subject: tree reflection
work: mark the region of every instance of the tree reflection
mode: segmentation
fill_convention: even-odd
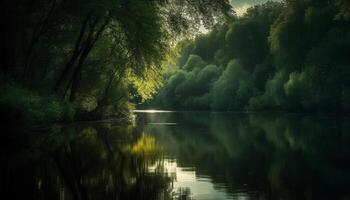
[[[1,194],[10,195],[11,199],[58,199],[62,200],[109,199],[153,199],[174,199],[179,200],[197,198],[191,187],[179,184],[175,185],[177,171],[168,172],[167,159],[175,158],[177,166],[195,170],[195,176],[209,177],[215,187],[220,187],[233,197],[243,195],[250,199],[349,199],[350,183],[350,137],[349,133],[350,127],[349,119],[345,118],[292,115],[252,114],[188,113],[159,113],[140,116],[145,125],[119,127],[108,123],[94,123],[55,128],[49,133],[38,133],[16,138],[26,138],[22,141],[10,140],[1,153]],[[151,122],[176,122],[176,125],[156,125]]]
[[[197,175],[209,175],[215,183],[225,184],[227,192],[234,194],[244,191],[252,199],[350,199],[350,147],[349,118],[313,116],[291,115],[257,114],[199,113],[172,113],[159,115],[163,121],[177,122],[178,126],[156,126],[148,125],[147,132],[152,132],[159,142],[165,146],[164,152],[176,158],[179,165],[183,167],[195,167]],[[151,122],[158,120],[144,115],[144,121]]]
[[[109,124],[99,125],[82,125],[55,130],[49,135],[41,136],[33,143],[28,144],[28,148],[19,154],[13,155],[21,159],[21,162],[12,162],[6,170],[1,170],[1,172],[11,171],[10,175],[3,173],[1,182],[4,185],[2,194],[9,194],[15,199],[23,198],[28,199],[72,199],[76,200],[97,199],[174,199],[176,195],[172,194],[172,178],[166,175],[162,169],[160,159],[161,150],[154,137],[143,134],[143,132],[132,127],[114,127]],[[149,172],[148,167],[152,165],[157,165],[157,171]],[[18,190],[22,192],[14,192]]]

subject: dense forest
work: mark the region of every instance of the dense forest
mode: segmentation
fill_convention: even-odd
[[[289,0],[280,2],[269,2],[249,8],[243,16],[233,16],[228,22],[216,26],[208,33],[182,42],[178,44],[171,61],[167,63],[168,69],[163,78],[163,86],[155,97],[141,106],[149,108],[192,110],[215,110],[219,111],[236,110],[249,110],[253,111],[266,110],[278,110],[294,112],[350,112],[350,106],[350,5],[349,1],[321,0]]]
[[[0,25],[2,29],[0,36],[0,106],[1,114],[7,118],[4,124],[18,126],[18,123],[29,124],[39,124],[44,122],[77,120],[86,119],[97,119],[116,116],[120,118],[127,116],[132,105],[129,100],[134,96],[146,100],[157,87],[158,83],[157,77],[161,71],[161,64],[166,57],[168,51],[173,43],[196,32],[201,27],[209,28],[218,22],[222,22],[234,14],[228,0],[213,1],[209,0],[200,1],[184,0],[76,0],[72,1],[60,0],[6,0],[0,2]]]
[[[60,0],[5,0],[0,3],[1,12],[0,23],[3,30],[0,34],[0,111],[7,114],[4,123],[11,126],[41,124],[48,122],[82,120],[93,120],[113,117],[126,118],[137,103],[142,108],[154,108],[188,110],[284,110],[298,112],[310,111],[339,112],[348,112],[350,108],[350,60],[348,54],[350,47],[350,9],[349,2],[345,0],[297,0],[273,1],[251,7],[242,15],[241,7],[248,1],[208,0],[199,1],[187,0],[76,0],[72,1]]]

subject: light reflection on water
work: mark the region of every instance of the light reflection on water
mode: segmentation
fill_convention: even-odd
[[[177,125],[177,123],[173,123],[169,122],[168,123],[160,122],[158,123],[148,123],[148,125]]]
[[[154,137],[162,147],[165,157],[171,158],[166,165],[175,177],[173,191],[187,187],[193,199],[321,199],[350,199],[350,148],[348,144],[350,140],[350,121],[348,117],[305,115],[241,113],[221,113],[187,112],[160,113],[138,112],[137,117],[139,124],[143,124],[145,131]]]
[[[182,189],[186,188],[190,189],[190,197],[194,199],[214,199],[218,200],[229,199],[234,199],[238,198],[241,199],[248,196],[243,192],[237,192],[234,197],[229,195],[226,191],[226,186],[222,184],[218,183],[214,184],[210,176],[204,175],[197,175],[195,167],[181,167],[177,165],[176,159],[171,159],[167,158],[162,160],[165,172],[168,176],[173,178],[173,185],[172,192],[176,193],[178,191]],[[155,172],[157,163],[153,166],[149,166],[149,172]]]
[[[1,151],[0,194],[10,195],[11,199],[62,200],[115,199],[122,200],[223,200],[230,199],[313,200],[320,199],[345,200],[350,198],[350,120],[346,117],[276,114],[183,112],[154,111],[146,112],[138,111],[135,115],[135,124],[127,126],[112,122],[98,123],[87,123],[53,127],[49,133],[23,133],[2,139],[7,143]]]
[[[160,110],[150,109],[148,110],[135,110],[132,112],[137,113],[169,113],[174,112],[176,111],[166,110]]]

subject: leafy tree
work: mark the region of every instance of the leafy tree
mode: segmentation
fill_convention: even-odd
[[[121,110],[126,111],[130,106],[130,99],[149,98],[159,84],[157,79],[162,70],[161,66],[172,45],[181,38],[192,36],[201,25],[207,28],[232,16],[231,8],[227,0],[204,1],[180,0],[77,0],[70,1],[59,0],[6,0],[1,2],[0,26],[5,27],[0,36],[0,43],[1,81],[10,88],[15,87],[21,87],[25,90],[45,96],[55,96],[58,101],[67,102],[76,106],[78,114],[91,115],[99,118],[106,113],[117,113]]]
[[[186,83],[182,82],[165,82],[165,89],[171,83],[171,89],[181,85],[184,97],[180,102],[193,102],[200,94],[200,99],[206,99],[200,107],[215,110],[280,110],[296,112],[348,112],[348,88],[350,87],[348,78],[350,61],[348,54],[350,46],[350,39],[349,35],[350,25],[347,16],[347,1],[307,0],[288,0],[281,3],[271,2],[249,8],[243,16],[232,17],[229,21],[221,25],[217,25],[213,30],[190,41],[181,47],[178,63]],[[172,97],[167,104],[157,104],[164,101],[157,99],[172,95],[172,90],[160,89],[161,96],[155,95],[155,102],[149,101],[147,105],[158,106],[170,109],[199,109],[194,103],[183,106],[172,107]],[[208,77],[207,81],[196,82],[196,78],[208,64],[215,64],[220,70],[219,74],[213,79]],[[196,64],[202,59],[207,64]],[[212,83],[210,87],[203,83]],[[177,76],[176,71],[173,76]]]

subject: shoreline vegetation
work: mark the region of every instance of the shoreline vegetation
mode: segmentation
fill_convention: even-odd
[[[228,0],[181,1],[113,0],[76,0],[72,1],[54,0],[37,0],[31,1],[16,0],[1,2],[0,25],[7,28],[0,33],[0,107],[3,123],[8,130],[26,129],[32,127],[44,127],[48,124],[114,119],[129,121],[133,109],[145,109],[152,108],[174,110],[223,111],[249,111],[276,112],[346,114],[350,112],[350,61],[347,54],[350,50],[350,4],[344,0],[329,1],[319,0],[315,1],[307,0],[269,2],[249,8],[246,14],[238,16],[234,13]],[[207,29],[209,33],[197,34],[203,27]]]
[[[45,0],[0,0],[0,111],[1,139],[0,164],[0,193],[13,199],[60,200],[127,199],[133,200],[270,199],[346,199],[350,199],[350,0]]]
[[[209,33],[179,43],[174,58],[170,63],[167,71],[163,77],[163,85],[153,99],[148,100],[138,108],[152,108],[159,109],[228,111],[238,110],[245,111],[269,111],[329,113],[350,113],[350,58],[348,54],[350,50],[350,22],[349,13],[350,7],[348,1],[322,1],[298,0],[295,1],[269,2],[249,8],[243,16],[232,19],[221,25],[214,26]]]
[[[168,50],[173,42],[192,35],[199,30],[199,23],[208,29],[218,22],[222,22],[234,15],[228,0],[180,1],[155,0],[157,1],[139,0],[76,0],[72,1],[58,0],[6,0],[0,2],[0,26],[4,28],[0,35],[0,109],[4,124],[11,129],[25,128],[40,124],[48,124],[56,122],[70,122],[80,120],[98,120],[112,117],[122,119],[128,116],[134,107],[132,101],[150,98],[159,85],[157,79],[162,70],[162,64],[168,54]]]

